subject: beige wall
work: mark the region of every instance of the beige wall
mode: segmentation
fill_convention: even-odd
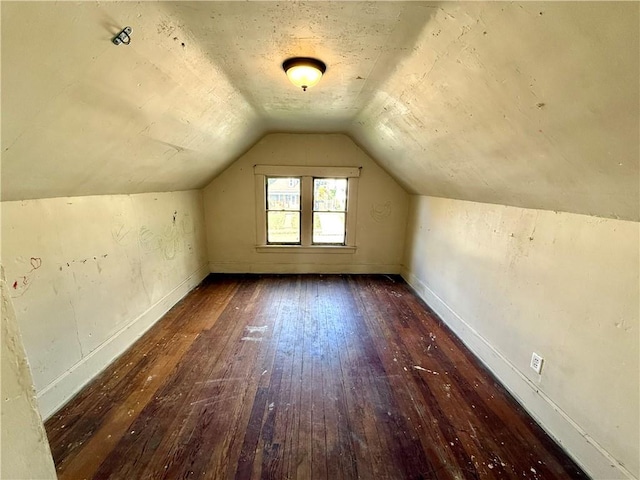
[[[209,259],[211,272],[264,272],[289,273],[306,272],[327,273],[331,272],[354,273],[398,273],[401,265],[408,201],[408,196],[401,187],[344,134],[272,134],[265,137],[210,184],[204,194]],[[337,166],[353,166],[362,167],[359,180],[356,241],[357,249],[355,254],[262,253],[256,252],[256,223],[254,165]]]
[[[202,193],[198,191],[129,195],[56,198],[2,203],[2,262],[5,268],[8,285],[31,367],[42,415],[47,418],[86,383],[121,353],[208,273],[206,258]]]
[[[2,298],[2,309],[1,396],[0,407],[1,411],[0,470],[0,479],[56,479],[56,473],[44,427],[36,404],[35,391],[30,371],[9,293],[2,273],[0,280]]]
[[[543,425],[596,478],[637,478],[639,474],[639,319],[639,223],[428,197],[413,196],[411,201],[405,258],[404,276],[463,340],[489,367]],[[546,359],[540,376],[528,367],[533,350]]]

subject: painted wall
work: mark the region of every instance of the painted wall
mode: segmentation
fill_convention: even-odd
[[[266,136],[211,183],[205,190],[204,196],[209,260],[211,272],[331,273],[399,273],[401,265],[407,214],[408,196],[404,190],[347,136],[338,134],[272,134]],[[358,185],[356,253],[351,254],[265,253],[256,251],[256,226],[254,165],[337,166],[362,167]]]
[[[129,195],[56,198],[2,203],[2,262],[6,271],[7,281],[32,371],[42,416],[48,417],[85,384],[127,348],[174,304],[205,277],[207,273],[202,195],[200,191]]]
[[[2,313],[1,388],[2,398],[0,402],[1,416],[0,465],[0,477],[6,479],[56,479],[56,473],[45,430],[37,407],[35,391],[25,351],[3,272],[0,281],[2,301],[1,309]]]
[[[639,423],[639,223],[430,197],[412,196],[407,234],[404,277],[540,422],[594,478],[639,478]],[[540,376],[528,367],[533,350],[545,358]]]

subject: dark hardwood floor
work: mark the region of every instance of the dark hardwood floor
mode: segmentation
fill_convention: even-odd
[[[45,424],[60,478],[175,479],[209,478],[214,479],[361,479],[586,478],[584,474],[525,413],[399,277],[343,275],[274,276],[262,275],[211,276],[177,305],[135,345]]]

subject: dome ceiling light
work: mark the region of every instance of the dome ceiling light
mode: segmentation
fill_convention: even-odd
[[[315,58],[303,57],[294,57],[284,61],[282,65],[290,81],[295,85],[302,88],[305,91],[319,82],[326,69],[325,63]]]

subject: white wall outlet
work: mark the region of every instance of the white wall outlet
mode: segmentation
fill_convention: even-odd
[[[539,374],[541,373],[542,365],[544,360],[541,356],[534,352],[533,353],[531,358],[530,367]]]

